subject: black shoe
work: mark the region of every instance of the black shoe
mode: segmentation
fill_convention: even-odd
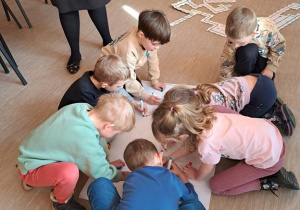
[[[275,101],[275,103],[271,110],[267,113],[266,113],[264,117],[267,119],[268,119],[274,124],[282,130],[285,135],[290,136],[293,134],[293,131],[296,125],[296,123],[294,115],[287,105],[286,104],[282,104],[281,106],[274,105],[277,103]]]
[[[277,186],[277,187],[286,188],[294,190],[298,190],[300,189],[299,186],[297,179],[294,173],[290,171],[288,171],[284,168],[282,167],[278,172],[272,175],[261,179],[262,188],[265,188],[264,184],[269,183],[267,184],[271,184],[272,188],[274,188],[276,191],[276,184]]]
[[[57,202],[54,202],[53,200],[53,207],[52,205],[53,210],[86,210],[86,208],[77,202],[75,200],[73,196],[66,202],[68,203],[61,204]]]
[[[70,74],[74,74],[77,73],[80,67],[81,55],[80,55],[75,58],[72,56],[70,57],[68,62],[67,65],[67,70],[68,70]]]

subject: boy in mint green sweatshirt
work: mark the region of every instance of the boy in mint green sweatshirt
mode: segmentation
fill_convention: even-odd
[[[123,96],[119,94],[107,94],[100,97],[98,104],[93,108],[89,105],[85,103],[72,104],[63,108],[58,111],[33,131],[24,139],[19,148],[18,167],[19,176],[23,182],[24,189],[29,189],[33,186],[54,186],[51,196],[53,203],[53,209],[59,209],[71,208],[74,209],[86,209],[76,202],[72,195],[78,179],[80,170],[87,175],[95,179],[100,177],[104,177],[116,182],[125,179],[127,173],[116,169],[125,165],[122,160],[117,160],[109,163],[106,158],[108,148],[104,138],[110,138],[118,133],[129,131],[133,128],[135,121],[135,113],[131,102]]]

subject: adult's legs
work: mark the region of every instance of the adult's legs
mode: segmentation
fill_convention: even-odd
[[[250,95],[250,99],[249,104],[246,105],[240,112],[241,115],[252,117],[262,117],[273,105],[276,99],[277,95],[277,91],[274,83],[269,77],[259,74],[255,75],[252,75],[258,77],[257,81]]]
[[[92,182],[88,188],[87,192],[92,210],[106,210],[111,209],[111,210],[115,209],[118,205],[121,199],[115,187],[111,181],[109,179],[101,177]]]
[[[241,161],[237,165],[217,174],[210,179],[210,185],[211,189],[214,194],[223,195],[236,195],[251,191],[257,191],[261,189],[260,178],[266,177],[274,174],[282,168],[283,164],[285,151],[284,145],[283,147],[279,161],[275,165],[271,167],[266,169],[262,169],[246,164],[245,161]]]
[[[101,36],[103,40],[103,46],[104,46],[111,42],[112,40],[110,33],[109,28],[107,17],[106,7],[105,6],[101,7],[102,8],[92,10],[88,10],[89,15]]]
[[[78,68],[76,72],[69,72],[71,73],[75,73],[78,71],[81,58],[80,50],[79,45],[80,24],[79,16],[79,12],[77,11],[70,11],[72,12],[64,13],[59,13],[59,15],[62,27],[68,42],[70,46],[71,51],[71,55],[67,65],[69,66],[73,64],[78,66]]]
[[[236,50],[236,62],[235,71],[242,76],[251,74],[252,73],[261,73],[265,68],[267,64],[267,59],[260,56],[258,52],[258,46],[253,43],[248,44],[248,45],[240,47]]]
[[[73,193],[75,187],[79,177],[79,170],[76,164],[68,162],[57,162],[42,166],[29,172],[25,175],[22,175],[19,171],[19,175],[22,181],[31,186],[43,187],[48,186],[54,186],[53,194],[55,198],[59,203],[63,203],[69,198],[70,198]]]

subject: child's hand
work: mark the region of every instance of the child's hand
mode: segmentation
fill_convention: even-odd
[[[271,70],[267,69],[264,69],[261,73],[261,74],[266,76],[270,78],[271,80],[273,78],[273,74],[274,74]]]
[[[122,171],[122,176],[120,181],[125,181],[125,180],[127,176],[127,175],[131,173],[130,171]]]
[[[162,102],[161,98],[158,97],[153,95],[149,95],[144,101],[148,103],[149,104],[154,105],[158,105]]]
[[[134,107],[137,111],[147,113],[147,105],[145,104],[143,105],[144,109],[141,108],[140,104],[136,103],[136,101],[132,101],[132,103]]]
[[[183,172],[178,166],[176,163],[172,162],[172,166],[170,171],[174,174],[181,179],[181,181],[185,183],[189,182],[187,178]]]
[[[164,92],[160,90],[165,90],[166,86],[165,83],[155,83],[157,84],[152,84],[152,88],[153,88],[162,92]]]
[[[125,166],[125,162],[119,159],[111,162],[110,163],[110,164],[115,166],[118,170],[120,170]]]

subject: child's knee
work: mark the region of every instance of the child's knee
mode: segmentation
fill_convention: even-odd
[[[209,182],[210,182],[210,187],[213,194],[220,195],[224,194],[224,190],[223,192],[220,188],[220,184],[213,178],[215,177],[212,177]]]
[[[67,161],[61,169],[60,174],[60,179],[63,180],[68,183],[77,183],[79,176],[79,171],[78,166],[74,163],[68,162]]]

